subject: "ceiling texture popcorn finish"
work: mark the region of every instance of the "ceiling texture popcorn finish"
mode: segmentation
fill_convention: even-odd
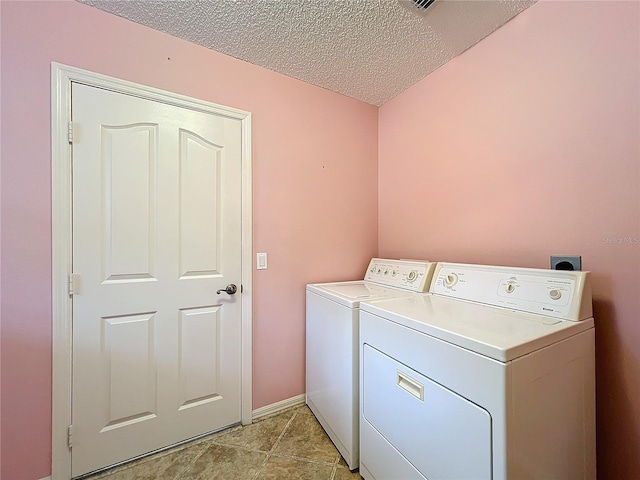
[[[83,3],[245,61],[360,100],[373,105],[380,106],[482,39],[538,0],[437,0],[422,12],[401,6],[397,0],[186,0],[182,1],[120,0],[77,0]]]

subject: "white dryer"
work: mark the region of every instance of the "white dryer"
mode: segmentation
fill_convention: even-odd
[[[366,271],[364,280],[306,285],[306,402],[351,469],[359,467],[359,403],[358,330],[360,301],[367,300],[424,294],[428,289],[436,264],[422,261],[397,260],[373,258]]]
[[[360,319],[361,393],[361,453],[360,473],[366,480],[461,479],[596,479],[595,432],[595,378],[594,325],[588,272],[577,272],[438,263],[428,296],[362,302]]]

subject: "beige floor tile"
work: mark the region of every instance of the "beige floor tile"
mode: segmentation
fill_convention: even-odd
[[[249,480],[254,479],[264,462],[267,456],[265,453],[256,452],[232,447],[214,444],[209,444],[201,455],[190,465],[183,471],[179,477],[182,480]]]
[[[344,467],[338,467],[334,476],[334,480],[360,480],[363,478],[356,472],[351,472],[348,468]]]
[[[360,475],[351,473],[322,428],[306,405],[301,405],[243,427],[236,427],[200,440],[183,447],[178,447],[116,468],[91,477],[92,480],[284,480],[329,480],[335,468],[335,480],[361,480]]]
[[[267,461],[256,480],[329,480],[333,469],[332,465],[308,462],[284,457],[272,456]]]
[[[211,437],[210,441],[215,443],[232,446],[237,446],[253,450],[258,450],[268,452],[272,449],[276,441],[293,415],[293,413],[289,412],[264,419],[250,425],[230,431],[217,434]]]
[[[274,449],[274,453],[279,453],[297,457],[326,462],[333,463],[337,462],[339,454],[337,450],[313,415],[297,414],[287,428],[279,442]]]
[[[195,445],[165,454],[162,454],[139,461],[105,476],[100,476],[99,479],[110,480],[153,480],[160,479],[172,480],[178,477],[188,464],[203,450],[203,446],[199,445]]]
[[[313,415],[313,413],[309,408],[307,405],[302,405],[298,407],[297,408],[296,406],[294,411],[299,414],[302,414]]]

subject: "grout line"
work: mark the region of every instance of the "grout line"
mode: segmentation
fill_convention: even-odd
[[[173,478],[173,480],[180,480],[183,476],[187,469],[194,465],[197,460],[204,454],[208,447],[204,442],[198,442],[193,445],[192,448],[200,444],[200,451],[194,456],[192,460],[185,465],[178,472]]]
[[[328,480],[334,480],[337,472],[337,462],[333,467],[329,478]]]
[[[301,457],[293,455],[288,454],[276,453],[271,453],[270,456],[272,456],[291,459],[308,463],[312,463],[332,467],[338,464],[334,462],[329,462],[315,459],[311,459],[306,457]]]
[[[338,466],[338,468],[343,468],[338,465],[340,458],[339,454],[337,460],[329,461],[325,461],[306,457],[302,457],[286,453],[276,452],[272,450],[267,451],[240,445],[235,445],[219,442],[212,440],[209,444],[214,444],[222,447],[235,449],[244,452],[248,452],[259,453],[267,455],[270,457],[275,457],[288,458],[294,460],[328,466]]]
[[[273,453],[288,429],[289,427],[297,416],[298,414],[299,413],[294,411],[292,416],[284,427],[271,449],[269,453]]]
[[[333,467],[330,476],[328,480],[334,480],[336,475],[341,456],[339,452],[338,451],[335,459],[333,463]]]
[[[257,470],[255,474],[253,475],[252,480],[257,480],[258,476],[261,474],[265,467],[267,462],[270,457],[269,454],[267,454],[261,465]]]
[[[271,449],[267,452],[264,460],[262,464],[255,474],[252,480],[256,480],[260,474],[264,469],[268,461],[271,457],[276,447],[284,435],[286,431],[297,415],[297,412],[293,412],[293,414],[286,424],[283,428],[280,434],[274,443]]]

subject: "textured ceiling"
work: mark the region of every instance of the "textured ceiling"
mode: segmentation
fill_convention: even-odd
[[[152,28],[243,60],[378,106],[391,99],[498,28],[538,0],[437,0],[425,11],[416,14],[412,7],[404,8],[395,0],[77,0],[84,3]]]

